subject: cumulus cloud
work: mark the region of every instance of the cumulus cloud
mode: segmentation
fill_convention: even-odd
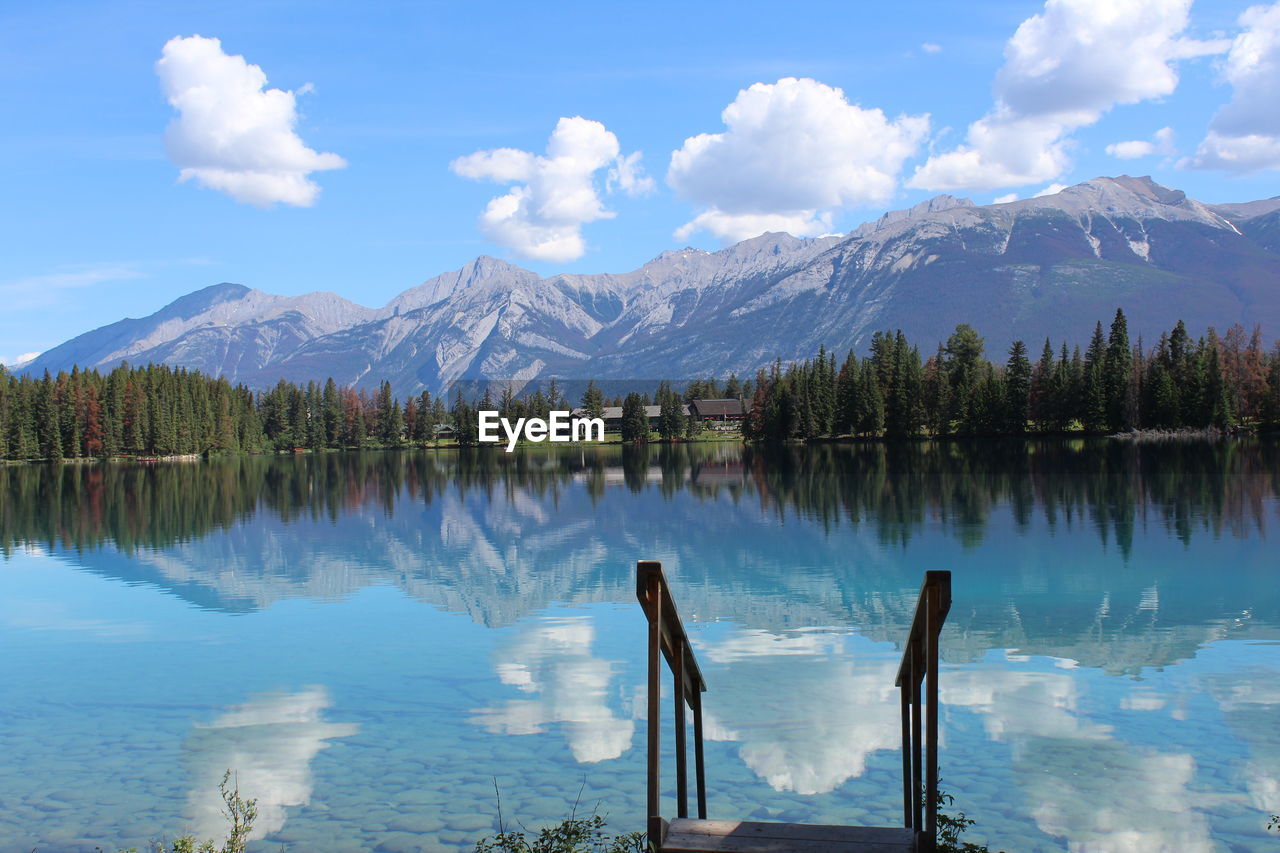
[[[1174,153],[1174,133],[1171,127],[1164,127],[1156,132],[1150,140],[1128,140],[1107,145],[1105,150],[1108,155],[1121,159],[1137,159],[1155,154],[1168,155]]]
[[[1009,193],[997,197],[993,199],[993,204],[1001,204],[1010,203],[1018,199],[1017,193]]]
[[[701,229],[728,243],[745,239],[769,230],[784,230],[801,237],[829,232],[832,212],[840,207],[882,202],[894,194],[903,162],[915,153],[929,129],[929,116],[903,116],[890,120],[880,109],[866,109],[848,102],[843,91],[807,78],[784,78],[773,84],[757,83],[740,92],[722,113],[725,132],[692,136],[672,156],[666,182],[701,211],[675,234],[681,239]]]
[[[1033,198],[1038,198],[1057,194],[1066,189],[1068,185],[1060,183],[1053,183],[1033,194]]]
[[[315,201],[321,188],[308,177],[312,172],[345,167],[345,160],[334,153],[319,153],[307,147],[295,131],[297,119],[295,92],[265,88],[268,79],[260,67],[248,63],[243,56],[225,54],[219,39],[196,36],[171,38],[155,66],[169,102],[180,114],[168,126],[165,140],[169,157],[180,170],[180,181],[193,180],[206,187],[223,192],[238,201],[265,208],[276,203],[310,207]]]
[[[934,156],[916,170],[908,186],[934,190],[1019,186],[1058,178],[1070,168],[1071,132],[1094,123],[1113,107],[1171,95],[1178,83],[1176,61],[1226,50],[1226,41],[1197,41],[1181,35],[1186,28],[1191,0],[1047,0],[1042,12],[1024,21],[1006,45],[1005,62],[995,80],[996,103],[989,113],[969,126],[965,145]]]
[[[653,180],[644,176],[638,152],[621,156],[618,140],[602,123],[579,117],[561,118],[550,136],[545,156],[508,148],[481,151],[453,160],[450,168],[461,177],[479,180],[486,179],[503,184],[517,184],[506,194],[492,199],[480,217],[480,229],[488,238],[530,259],[559,262],[575,260],[586,252],[581,230],[583,224],[615,216],[604,205],[595,184],[595,172],[608,168],[605,191],[619,190],[633,196],[652,190]]]
[[[1234,86],[1232,100],[1220,109],[1212,121],[1207,135],[1198,147],[1196,153],[1181,164],[1194,168],[1221,169],[1244,173],[1280,168],[1280,61],[1280,1],[1270,6],[1252,6],[1240,15],[1239,22],[1244,29],[1233,41],[1223,68],[1224,78]]]

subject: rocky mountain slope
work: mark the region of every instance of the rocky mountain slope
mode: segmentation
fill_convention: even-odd
[[[1084,344],[1097,320],[1108,322],[1116,307],[1125,308],[1132,334],[1151,341],[1182,318],[1198,333],[1209,325],[1260,324],[1269,335],[1280,334],[1280,198],[1209,206],[1143,177],[1096,178],[1046,197],[982,206],[946,195],[888,214],[845,235],[810,239],[768,233],[717,252],[669,250],[632,273],[546,277],[487,256],[406,291],[381,308],[366,308],[326,292],[286,298],[226,283],[189,294],[147,318],[126,320],[86,333],[41,355],[26,368],[32,372],[152,361],[187,366],[258,386],[331,377],[340,383],[367,387],[390,378],[397,393],[438,392],[457,379],[531,380],[545,377],[651,379],[746,373],[773,361],[810,357],[821,345],[838,352],[864,349],[875,330],[901,328],[927,351],[963,321],[978,327],[996,357],[1017,337],[1035,352],[1045,337]]]

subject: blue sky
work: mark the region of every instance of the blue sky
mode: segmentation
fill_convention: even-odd
[[[767,228],[809,234],[837,232],[945,191],[986,203],[1100,175],[1149,174],[1204,201],[1238,201],[1280,195],[1280,4],[1170,0],[1071,0],[890,4],[816,3],[236,3],[9,3],[0,8],[1,152],[0,361],[9,361],[126,316],[142,316],[199,287],[229,280],[283,295],[325,289],[370,306],[484,253],[545,273],[629,271],[662,251],[688,245],[712,249]]]

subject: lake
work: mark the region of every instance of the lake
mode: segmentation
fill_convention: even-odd
[[[826,445],[765,451],[732,444],[331,454],[150,465],[0,467],[0,851],[112,851],[187,832],[223,837],[217,785],[228,768],[259,808],[253,851],[468,850],[502,818],[529,826],[598,808],[617,832],[643,828],[645,621],[633,593],[636,560],[662,560],[704,672],[710,817],[896,826],[901,820],[900,746],[894,674],[924,570],[952,570],[954,603],[942,637],[942,785],[977,824],[965,837],[1009,851],[1238,851],[1268,846],[1267,815],[1280,811],[1280,443],[1057,441]]]

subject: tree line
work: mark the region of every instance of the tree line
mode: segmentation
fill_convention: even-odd
[[[622,440],[645,441],[652,435],[644,406],[659,405],[658,436],[669,440],[696,435],[700,425],[685,415],[684,403],[697,398],[741,398],[748,413],[741,428],[746,439],[776,441],[840,436],[889,437],[1123,431],[1133,429],[1280,428],[1280,345],[1264,352],[1259,328],[1248,337],[1238,324],[1221,337],[1212,329],[1194,341],[1181,321],[1152,347],[1130,342],[1124,313],[1118,309],[1107,336],[1099,322],[1086,351],[1045,341],[1039,360],[1031,362],[1024,342],[1014,341],[1003,364],[987,360],[982,336],[963,323],[927,360],[901,331],[875,333],[866,358],[850,352],[840,365],[823,347],[814,359],[759,371],[754,381],[695,379],[680,392],[664,381],[653,397],[635,392],[612,399],[622,410]],[[502,417],[548,417],[551,410],[573,408],[555,382],[524,395],[489,386],[477,401],[456,388],[451,403],[427,391],[398,400],[385,380],[375,392],[338,387],[333,379],[303,386],[281,379],[271,390],[258,391],[192,370],[152,364],[141,368],[124,364],[106,373],[77,369],[37,378],[0,371],[0,459],[33,460],[338,449],[432,445],[444,434],[464,447],[478,443],[478,410],[498,410]],[[578,401],[588,417],[602,417],[607,400],[593,381]]]
[[[745,438],[772,441],[843,435],[900,438],[921,436],[1046,434],[1079,431],[1096,434],[1142,429],[1183,430],[1280,427],[1280,343],[1266,353],[1257,327],[1249,337],[1238,324],[1220,337],[1213,328],[1194,341],[1181,320],[1152,347],[1130,341],[1124,312],[1118,309],[1107,335],[1099,321],[1086,350],[1045,342],[1038,361],[1031,361],[1024,341],[1014,341],[1003,364],[987,360],[982,336],[964,323],[925,360],[902,331],[875,333],[865,359],[850,352],[838,367],[835,356],[821,349],[816,358],[758,372],[743,428]]]

